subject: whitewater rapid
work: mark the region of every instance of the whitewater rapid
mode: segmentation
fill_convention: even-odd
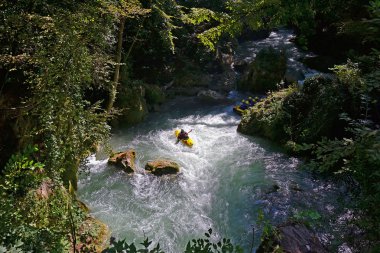
[[[296,169],[302,163],[296,158],[285,155],[279,147],[261,138],[242,135],[236,131],[240,117],[232,112],[233,99],[216,105],[204,104],[196,98],[181,98],[167,103],[160,112],[151,114],[145,122],[131,128],[120,129],[113,134],[110,144],[114,151],[121,151],[131,148],[135,149],[137,171],[133,175],[129,175],[118,169],[108,165],[105,157],[90,156],[87,166],[91,172],[80,177],[78,196],[90,207],[92,215],[109,225],[113,236],[132,242],[141,242],[145,236],[160,244],[167,253],[182,253],[189,239],[201,237],[211,227],[216,238],[227,237],[244,248],[248,253],[254,238],[254,248],[258,246],[262,226],[256,222],[260,209],[273,224],[284,221],[299,210],[310,209],[317,210],[321,213],[334,212],[336,199],[339,195],[335,186],[331,183],[315,179],[308,173]],[[175,176],[156,177],[144,171],[145,162],[159,158],[168,158],[180,164],[182,172]],[[189,134],[195,144],[191,149],[181,143],[175,144],[174,130],[180,128],[193,131]]]

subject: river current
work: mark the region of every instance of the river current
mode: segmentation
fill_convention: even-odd
[[[238,93],[231,92],[228,100],[215,104],[204,103],[197,98],[178,98],[165,103],[160,112],[150,114],[144,122],[136,126],[119,130],[113,133],[110,145],[114,151],[121,151],[131,148],[135,149],[137,172],[131,175],[107,164],[107,158],[103,156],[91,156],[88,161],[89,173],[80,176],[78,195],[91,209],[91,214],[107,224],[116,238],[138,243],[146,236],[155,243],[159,242],[162,248],[168,253],[176,253],[183,252],[187,243],[190,239],[202,237],[209,228],[213,229],[214,239],[225,237],[232,239],[233,243],[242,246],[246,252],[254,252],[259,245],[262,226],[257,217],[260,212],[264,213],[265,219],[274,225],[285,221],[298,213],[307,212],[318,213],[321,217],[317,219],[318,236],[323,241],[339,240],[339,219],[344,219],[344,191],[333,183],[315,177],[311,174],[298,168],[303,163],[298,159],[287,155],[276,145],[262,138],[242,135],[236,131],[241,117],[232,112],[232,107],[242,97]],[[145,172],[144,167],[147,161],[166,157],[180,164],[181,170],[180,175],[157,177]],[[190,135],[195,144],[191,149],[181,143],[175,144],[174,130],[182,128],[187,131],[193,129]],[[276,33],[274,39],[281,42]]]
[[[240,134],[236,130],[240,117],[232,112],[233,102],[214,105],[203,104],[193,98],[182,98],[170,102],[158,113],[151,114],[147,120],[137,126],[120,131],[112,136],[111,145],[114,150],[120,151],[132,148],[136,150],[137,173],[129,175],[107,164],[107,159],[96,159],[94,155],[89,160],[90,173],[81,177],[78,194],[81,200],[88,204],[93,215],[108,224],[114,237],[131,241],[141,242],[145,235],[159,244],[168,252],[182,252],[189,239],[200,237],[211,227],[217,237],[228,237],[249,252],[254,238],[254,248],[258,246],[262,227],[257,221],[260,209],[271,223],[276,224],[284,221],[298,212],[312,210],[324,215],[332,215],[341,196],[340,191],[332,183],[314,178],[311,174],[297,169],[301,162],[296,158],[285,155],[276,145],[258,137],[251,137]],[[176,176],[157,177],[145,172],[144,167],[147,161],[160,158],[168,158],[181,164],[181,173]],[[181,143],[175,144],[174,129],[194,130],[189,134],[195,143],[191,149]]]

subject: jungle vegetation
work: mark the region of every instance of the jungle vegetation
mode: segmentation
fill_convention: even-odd
[[[293,28],[297,35],[297,42],[301,47],[342,59],[348,63],[331,68],[336,78],[328,79],[319,77],[306,81],[303,88],[290,86],[284,90],[275,91],[243,117],[241,129],[248,133],[260,134],[288,146],[290,151],[310,158],[310,168],[328,175],[348,178],[358,184],[358,209],[361,213],[360,226],[368,232],[370,244],[374,248],[379,241],[380,159],[380,0],[350,0],[263,0],[199,0],[195,1],[177,0],[89,0],[85,1],[63,0],[7,0],[0,3],[0,223],[0,252],[91,252],[105,247],[98,242],[105,236],[103,226],[90,219],[86,209],[75,196],[79,165],[84,159],[109,137],[111,121],[119,116],[122,102],[138,95],[140,85],[149,89],[147,100],[162,101],[156,88],[164,86],[177,75],[202,63],[215,61],[216,52],[245,32],[287,26]],[[189,253],[193,249],[200,245],[189,245]],[[130,95],[122,98],[123,91]],[[254,121],[256,128],[249,127]],[[323,120],[325,125],[318,124]]]

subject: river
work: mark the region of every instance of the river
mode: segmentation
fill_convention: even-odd
[[[116,238],[138,243],[146,236],[155,243],[159,242],[162,248],[168,253],[183,252],[187,243],[190,239],[202,237],[208,229],[212,228],[215,239],[223,237],[231,238],[234,244],[242,246],[246,252],[254,252],[259,245],[262,226],[257,218],[259,213],[263,212],[266,220],[273,224],[280,223],[300,212],[307,211],[320,214],[316,227],[321,241],[339,240],[340,228],[336,224],[350,210],[344,209],[344,189],[329,181],[318,178],[307,172],[298,169],[302,162],[298,159],[287,155],[276,145],[262,138],[242,135],[236,131],[240,117],[232,112],[232,107],[242,95],[231,91],[229,100],[219,103],[203,103],[197,98],[177,98],[166,103],[159,112],[151,113],[145,121],[136,126],[119,130],[113,133],[110,144],[114,151],[122,151],[131,148],[135,149],[137,154],[136,160],[137,172],[129,175],[107,164],[107,158],[100,156],[91,156],[88,161],[89,173],[80,176],[78,195],[91,209],[91,214],[107,224]],[[174,176],[155,177],[144,171],[145,162],[160,158],[167,158],[178,162],[181,167],[181,174]],[[196,144],[191,148],[175,142],[174,129],[194,130],[189,134]]]

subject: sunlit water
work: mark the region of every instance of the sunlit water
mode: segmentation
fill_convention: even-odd
[[[258,245],[262,226],[257,221],[258,210],[262,210],[269,221],[274,224],[282,222],[302,210],[316,210],[322,215],[330,216],[336,214],[341,196],[336,186],[328,182],[314,178],[308,173],[297,169],[301,163],[297,158],[287,156],[275,145],[260,138],[242,135],[236,131],[240,118],[231,111],[234,100],[218,105],[202,104],[194,98],[182,98],[167,103],[159,113],[151,114],[146,121],[132,128],[121,129],[111,137],[111,146],[116,151],[122,151],[132,147],[137,153],[137,172],[130,176],[118,169],[108,165],[106,159],[92,157],[89,161],[90,174],[81,176],[78,195],[90,208],[93,215],[109,225],[113,235],[120,239],[126,238],[130,242],[141,242],[145,235],[160,245],[165,251],[174,253],[183,252],[188,239],[201,237],[211,227],[216,237],[228,237],[249,252],[254,238],[253,252]],[[160,158],[168,158],[180,164],[181,171],[180,175],[156,177],[145,172],[144,167],[147,161]],[[178,128],[187,130],[194,129],[190,134],[195,143],[192,149],[179,143],[175,144],[174,130]],[[322,221],[321,237],[331,239],[329,227],[329,217]],[[273,190],[274,185],[280,186],[277,191]]]
[[[296,71],[301,73],[307,78],[319,73],[315,70],[307,67],[301,62],[301,58],[315,56],[315,54],[300,49],[295,46],[293,42],[295,38],[295,34],[291,30],[287,29],[279,29],[279,30],[270,32],[268,38],[260,40],[246,41],[240,44],[237,49],[234,58],[238,61],[243,60],[247,62],[251,62],[256,56],[259,51],[265,48],[270,47],[284,52],[287,58],[287,67],[289,70]],[[303,79],[298,82],[302,83]]]

